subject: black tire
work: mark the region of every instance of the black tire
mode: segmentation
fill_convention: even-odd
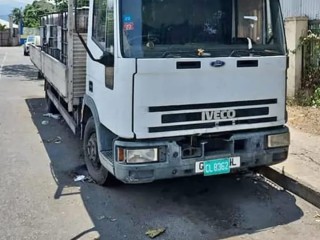
[[[90,117],[87,122],[85,127],[84,134],[84,140],[83,144],[84,156],[85,163],[87,167],[89,173],[92,178],[97,184],[107,186],[114,186],[117,182],[116,180],[101,163],[99,157],[99,153],[97,139],[96,129],[94,119],[93,117]]]
[[[42,73],[39,71],[38,70],[37,78],[39,79],[43,79],[44,78]]]
[[[28,55],[26,51],[24,51],[24,56],[27,56]]]
[[[57,114],[60,112],[58,110],[52,101],[48,96],[46,92],[45,98],[46,98],[47,107],[47,111],[48,113]]]

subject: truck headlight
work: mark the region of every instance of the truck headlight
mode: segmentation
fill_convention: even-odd
[[[267,144],[268,148],[273,148],[286,147],[290,145],[290,136],[289,132],[286,133],[271,135],[270,134],[267,138]]]
[[[157,162],[159,158],[158,153],[158,148],[142,149],[128,149],[118,148],[118,161],[121,162],[125,162],[129,164],[144,163]]]

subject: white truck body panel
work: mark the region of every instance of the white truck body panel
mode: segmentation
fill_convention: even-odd
[[[132,125],[132,105],[133,83],[132,79],[136,69],[136,60],[127,58],[128,59],[120,58],[120,53],[115,52],[115,65],[117,66],[114,70],[114,74],[116,78],[114,82],[114,89],[112,90],[105,86],[106,70],[105,66],[96,62],[89,58],[87,58],[87,85],[86,94],[90,96],[94,101],[97,108],[100,122],[111,131],[121,137],[126,138],[133,138],[134,136]],[[87,43],[90,50],[95,58],[100,58],[103,54],[103,52],[93,40],[89,36]],[[116,31],[118,35],[119,21],[118,14],[115,14],[114,27]],[[119,50],[120,40],[118,39],[114,44],[115,51]],[[90,91],[88,87],[90,80],[93,84],[93,92]],[[92,29],[92,21],[88,21],[88,29]],[[117,12],[118,6],[116,3],[114,12]],[[89,14],[89,19],[92,19],[92,10]],[[92,0],[90,8],[94,8]]]
[[[67,87],[67,66],[62,63],[53,57],[43,51],[40,50],[42,49],[31,44],[30,49],[30,58],[39,71],[41,71],[46,79],[52,84],[61,95],[64,98],[66,98],[68,94]]]
[[[137,67],[138,71],[134,79],[134,131],[138,138],[153,138],[158,137],[186,135],[238,130],[276,126],[281,126],[285,124],[285,104],[283,96],[286,87],[284,81],[286,73],[286,56],[279,56],[277,57],[261,57],[223,58],[215,59],[209,58],[201,59],[138,59]],[[188,109],[172,111],[165,111],[150,112],[148,107],[186,106],[190,105],[205,104],[266,100],[267,99],[273,99],[278,102],[275,104],[268,104],[264,106],[269,108],[268,114],[257,115],[230,119],[221,119],[203,120],[203,119],[175,121],[171,123],[161,123],[162,115],[175,114],[198,113],[201,115],[203,111],[246,109],[255,108],[258,106],[252,105],[236,107],[236,105],[222,108]],[[219,126],[203,128],[199,128],[195,125],[191,130],[189,125],[196,124],[204,124],[217,122],[242,120],[247,119],[271,118],[276,117],[277,121],[263,122],[256,124],[233,124],[225,126]],[[201,61],[201,69],[176,69],[176,62],[186,62],[188,61]],[[237,67],[237,61],[244,60],[258,60],[258,67]],[[210,65],[215,60],[225,61],[225,66],[220,68],[215,68]],[[176,131],[172,130],[179,126],[182,130]],[[161,130],[162,127],[169,127],[166,129]]]
[[[42,67],[41,60],[41,48],[36,46],[33,44],[32,44],[29,46],[30,50],[30,58],[33,63],[37,69],[41,71]]]
[[[68,49],[68,56],[72,59],[66,64],[64,64],[52,56],[45,52],[39,47],[34,46],[30,47],[30,59],[38,69],[42,72],[44,76],[47,80],[56,90],[65,101],[71,105],[77,105],[80,103],[79,99],[82,98],[85,93],[86,81],[86,58],[87,54],[76,33],[73,33],[72,37],[68,36],[68,41],[73,48]],[[87,34],[81,34],[86,42]],[[71,111],[72,107],[68,110]]]
[[[53,57],[49,55],[42,51],[41,54],[42,55],[41,60],[41,65],[42,72],[47,80],[48,81],[52,84],[61,95],[65,99],[68,95],[68,90],[67,86],[68,82],[67,77],[67,66],[62,63]]]
[[[93,93],[87,90],[87,94],[94,99],[98,112],[100,122],[111,131],[121,137],[126,138],[133,138],[134,136],[132,129],[132,91],[128,90],[133,87],[132,78],[132,74],[135,70],[135,59],[127,59],[118,64],[122,69],[126,69],[126,71],[116,71],[120,80],[116,82],[113,91],[105,87],[104,77],[100,78],[105,75],[105,69],[103,65],[100,66],[96,64],[88,63],[88,81],[94,82],[93,87]],[[90,71],[90,69],[94,69],[94,71]]]

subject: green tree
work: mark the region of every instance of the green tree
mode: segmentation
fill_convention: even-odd
[[[55,0],[55,3],[57,11],[67,11],[68,9],[68,0]],[[89,0],[76,0],[77,2],[77,6],[80,7],[89,6]]]
[[[77,0],[78,2],[78,6],[81,7],[85,6],[89,6],[89,0]]]
[[[6,25],[4,25],[0,24],[0,32],[5,30],[6,29]]]
[[[57,11],[67,11],[68,9],[68,5],[67,0],[55,0],[55,5],[57,6],[55,6]]]
[[[53,12],[55,11],[55,7],[53,4],[49,3],[45,0],[38,0],[40,1],[35,0],[32,4],[27,4],[23,12],[24,26],[27,27],[32,27],[30,28],[39,27],[40,25],[40,17],[48,13]]]
[[[23,13],[21,7],[20,9],[18,8],[14,8],[12,11],[13,22],[16,24],[19,24],[20,20],[22,20],[23,16]]]

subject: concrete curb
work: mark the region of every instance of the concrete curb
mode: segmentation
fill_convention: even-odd
[[[289,191],[297,195],[312,204],[318,208],[320,208],[320,189],[318,190],[313,187],[309,184],[300,180],[300,179],[287,173],[282,173],[276,170],[271,167],[266,167],[259,169],[259,173],[260,173],[280,186]]]

